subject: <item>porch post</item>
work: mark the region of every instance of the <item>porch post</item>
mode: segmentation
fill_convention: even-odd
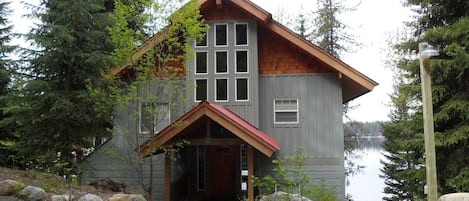
[[[252,146],[248,146],[248,151],[247,155],[248,161],[248,200],[250,201],[254,201],[254,190],[253,183],[252,178],[253,180],[254,166],[254,161],[253,150]]]
[[[165,167],[164,184],[164,201],[170,201],[171,199],[171,161],[170,156],[169,154],[165,154]]]

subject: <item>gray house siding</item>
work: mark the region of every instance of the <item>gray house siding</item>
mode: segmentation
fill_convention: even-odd
[[[208,79],[208,95],[207,100],[225,106],[238,115],[253,125],[258,127],[259,125],[258,72],[257,23],[253,20],[221,20],[219,21],[205,21],[211,28],[207,33],[207,47],[202,47],[193,45],[195,52],[200,51],[204,51],[208,52],[208,66],[207,64],[208,70],[207,74],[195,74],[195,59],[189,59],[187,65],[187,76],[193,79]],[[248,50],[248,73],[239,73],[235,72],[235,54],[236,50]],[[219,74],[215,73],[215,51],[228,51],[228,73],[224,74]],[[235,98],[235,82],[236,78],[248,78],[248,101],[237,101]],[[215,79],[220,78],[228,79],[228,101],[215,101]],[[227,24],[228,40],[228,45],[220,47],[214,45],[214,39],[215,35],[214,26],[216,24]],[[235,45],[235,25],[244,23],[248,25],[248,45]],[[187,106],[192,106],[197,103],[195,100],[195,93],[192,89],[187,95],[189,101]]]
[[[139,112],[138,108],[139,104],[136,100],[123,107],[117,105],[114,110],[115,112],[113,136],[90,155],[85,158],[82,177],[84,183],[90,183],[97,180],[107,178],[124,182],[130,187],[131,192],[137,192],[144,193],[142,183],[148,186],[150,175],[150,158],[140,159],[136,150],[137,146],[149,139],[150,135],[139,133],[139,119],[138,121]],[[164,182],[164,155],[161,154],[153,156],[154,171],[153,169],[153,188],[154,200],[163,200]],[[172,193],[175,199],[184,194],[186,185],[182,179],[185,170],[180,168],[178,161],[172,161],[171,179],[173,184]],[[167,92],[164,85],[153,83],[145,87],[140,91],[141,102],[147,100],[146,93],[155,95]],[[171,121],[176,119],[187,108],[182,107],[171,110]],[[164,128],[169,124],[162,121],[158,121],[161,125],[157,128]],[[161,98],[156,101],[167,104],[168,98]]]
[[[340,82],[334,74],[303,74],[299,75],[266,75],[260,76],[259,87],[260,95],[260,113],[262,117],[260,120],[260,129],[274,138],[280,143],[281,149],[276,156],[282,157],[294,155],[296,147],[300,146],[304,148],[304,153],[309,157],[305,164],[305,171],[310,173],[313,178],[321,179],[325,179],[328,184],[336,186],[337,192],[340,197],[343,197],[345,193],[344,168],[344,161],[342,115],[342,97]],[[274,124],[273,109],[273,99],[297,99],[299,106],[299,124]],[[270,160],[264,158],[261,162],[262,166],[259,173],[262,175],[268,174],[272,167]]]

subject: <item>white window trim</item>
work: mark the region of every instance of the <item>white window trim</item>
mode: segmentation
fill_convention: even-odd
[[[144,102],[138,102],[138,130],[139,134],[144,135],[148,135],[151,133],[148,131],[143,131],[141,130],[142,118],[142,105],[145,104],[149,104],[152,102],[148,102],[142,101]],[[154,103],[157,104],[167,104],[168,106],[168,111],[169,115],[168,122],[168,126],[171,122],[171,108],[170,108],[168,103]],[[157,128],[157,126],[155,126],[153,131],[156,135],[157,134],[160,132]],[[158,121],[158,119],[154,117],[153,118],[154,121]],[[154,124],[157,125],[157,122],[154,122]]]
[[[229,27],[228,23],[217,23],[215,24],[214,25],[214,47],[228,47],[229,45]],[[219,25],[225,25],[226,27],[226,45],[217,45],[217,43],[216,36],[217,38],[216,27]]]
[[[222,74],[229,74],[229,51],[227,50],[217,50],[215,51],[214,52],[214,70],[215,74],[221,75]],[[219,52],[226,52],[227,58],[226,57],[227,61],[226,61],[227,63],[227,71],[225,72],[217,72],[217,58],[216,54]]]
[[[239,49],[235,50],[234,64],[234,68],[235,74],[248,74],[249,72],[250,67],[249,63],[250,63],[249,57],[250,59],[249,50],[247,49]],[[240,51],[246,51],[247,67],[247,71],[245,72],[238,72],[237,65],[237,56],[238,52],[242,52]]]
[[[249,78],[247,77],[238,77],[236,78],[235,79],[235,101],[238,102],[248,102],[250,97],[249,92],[250,92],[249,83]],[[247,80],[247,99],[245,100],[239,100],[237,96],[238,94],[238,88],[237,90],[238,85],[237,83],[239,79],[243,79]]]
[[[274,99],[273,102],[273,120],[274,124],[299,124],[299,100],[297,99]],[[276,110],[275,107],[275,102],[278,100],[296,100],[296,110]],[[276,120],[276,116],[277,112],[296,112],[297,120],[296,122],[277,122]]]
[[[215,98],[214,96],[215,102],[229,102],[229,96],[230,92],[229,88],[230,90],[229,83],[229,78],[225,77],[219,77],[221,78],[217,78],[213,79],[215,80],[214,87],[215,85],[214,90]],[[219,80],[226,80],[227,86],[226,85],[227,95],[227,99],[225,100],[218,100],[217,97],[217,81]]]
[[[197,39],[194,39],[194,45],[192,45],[196,48],[207,48],[208,46],[208,33],[205,33],[204,36],[206,41],[206,45],[204,46],[198,46],[197,43]]]
[[[204,78],[202,79],[194,79],[194,84],[195,88],[194,93],[194,102],[200,102],[203,100],[197,100],[197,81],[200,80],[205,80],[206,82],[206,98],[208,101],[209,97],[208,89],[209,87],[209,83],[208,79]]]
[[[235,31],[234,33],[235,37],[234,36],[235,40],[235,46],[240,47],[245,47],[249,46],[249,24],[245,22],[243,23],[235,23],[234,27]],[[237,37],[236,32],[237,34],[237,26],[235,25],[244,25],[242,24],[246,25],[246,44],[238,45],[237,42]]]
[[[194,54],[194,74],[197,75],[207,75],[209,72],[209,55],[208,51],[204,50],[202,51],[196,51]],[[199,53],[200,52],[204,52],[206,55],[206,73],[197,73],[197,53]]]

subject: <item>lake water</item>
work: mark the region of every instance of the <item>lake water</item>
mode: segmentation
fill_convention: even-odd
[[[346,193],[351,194],[354,201],[373,201],[382,200],[382,196],[383,197],[387,195],[382,192],[385,186],[384,181],[380,176],[382,174],[380,170],[383,166],[380,161],[385,159],[383,155],[384,149],[383,151],[382,145],[385,139],[383,138],[362,138],[360,142],[361,145],[358,151],[361,156],[361,159],[359,159],[359,164],[365,166],[362,171],[348,178],[349,184],[346,188]]]

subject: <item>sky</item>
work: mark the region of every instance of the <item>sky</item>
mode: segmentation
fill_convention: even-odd
[[[348,115],[352,120],[365,122],[389,120],[388,114],[390,110],[389,106],[390,100],[389,96],[392,92],[393,78],[393,71],[384,65],[385,58],[386,53],[387,39],[399,29],[403,27],[403,22],[408,20],[411,13],[408,9],[403,7],[400,0],[345,0],[345,5],[350,7],[358,4],[357,9],[341,16],[344,23],[349,26],[351,35],[355,36],[357,41],[362,44],[355,52],[350,53],[343,55],[341,59],[348,64],[373,80],[380,84],[370,92],[352,101],[352,105],[357,106]],[[308,11],[316,10],[317,5],[314,0],[251,0],[275,16],[281,10],[286,11],[289,15],[293,16],[301,10]],[[21,16],[31,11],[24,9],[20,2],[24,0],[12,0],[11,8],[14,11],[11,20],[14,27],[13,32],[18,33],[25,33],[31,28],[32,24],[31,20]],[[34,4],[38,4],[39,0],[27,0],[28,3]],[[13,43],[24,43],[24,41],[14,39]]]

